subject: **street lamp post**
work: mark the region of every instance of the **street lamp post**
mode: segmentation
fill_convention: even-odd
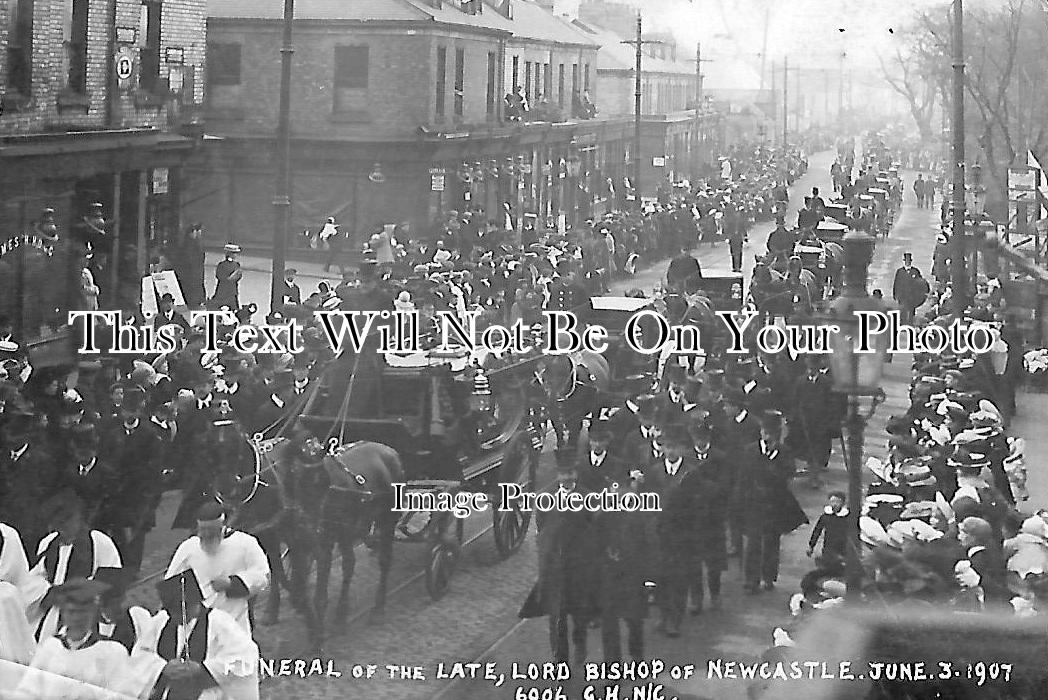
[[[291,210],[290,139],[290,101],[292,58],[294,50],[292,41],[293,37],[294,0],[284,0],[283,31],[281,54],[281,77],[276,145],[278,172],[273,203],[274,213],[273,249],[271,281],[271,311],[276,311],[282,300],[281,286],[283,282],[287,243],[287,234],[290,228]]]
[[[888,308],[884,300],[869,296],[867,290],[868,273],[875,238],[862,232],[850,231],[843,239],[845,264],[843,293],[830,305],[825,321],[839,328],[839,332],[830,335],[830,361],[834,391],[848,396],[848,409],[845,425],[847,434],[846,465],[848,476],[848,504],[851,518],[846,563],[847,596],[851,600],[856,600],[861,589],[862,575],[858,521],[862,499],[861,470],[866,420],[883,398],[880,382],[887,350],[887,334],[877,335],[870,346],[864,346],[860,328],[860,313],[886,312]],[[864,396],[874,397],[870,414],[864,416],[860,410],[859,398]]]

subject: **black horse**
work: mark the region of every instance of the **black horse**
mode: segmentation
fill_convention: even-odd
[[[266,553],[273,573],[265,622],[278,622],[281,586],[289,592],[294,608],[304,616],[315,653],[322,652],[326,634],[329,581],[335,548],[341,556],[342,572],[339,597],[334,617],[336,622],[345,622],[349,608],[348,594],[356,562],[354,547],[367,539],[377,552],[380,575],[375,601],[375,612],[384,610],[397,516],[393,508],[392,483],[403,480],[403,469],[397,452],[388,446],[372,442],[360,442],[342,446],[333,441],[326,452],[314,438],[290,440],[276,439],[267,446],[254,445],[263,462],[256,483],[250,484],[243,474],[231,478],[236,490],[229,494],[220,491],[217,496],[234,509],[237,526],[255,535]],[[316,567],[315,592],[310,595],[309,576],[312,566]]]

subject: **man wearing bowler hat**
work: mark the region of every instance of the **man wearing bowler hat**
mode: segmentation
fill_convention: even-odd
[[[681,425],[668,426],[664,436],[662,457],[648,462],[643,471],[642,490],[658,494],[661,510],[654,518],[654,533],[658,546],[658,563],[656,570],[658,601],[661,613],[660,631],[671,637],[679,636],[690,583],[693,579],[695,561],[694,554],[696,529],[694,504],[702,486],[693,458],[690,454],[692,442],[686,430]]]

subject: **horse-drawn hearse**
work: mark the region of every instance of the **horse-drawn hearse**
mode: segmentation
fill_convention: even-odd
[[[342,560],[342,582],[336,620],[345,618],[356,544],[364,543],[378,555],[379,577],[375,609],[383,609],[394,541],[419,543],[429,548],[424,582],[434,600],[445,595],[463,543],[464,523],[447,505],[478,501],[473,496],[484,494],[491,516],[495,547],[502,558],[514,554],[525,541],[532,515],[518,503],[501,503],[502,484],[518,484],[524,492],[534,490],[538,459],[551,423],[560,448],[574,443],[585,417],[594,413],[600,391],[607,388],[607,363],[593,352],[551,356],[538,351],[498,356],[481,350],[427,351],[409,355],[381,354],[367,344],[357,353],[346,352],[332,360],[298,406],[290,406],[284,419],[245,441],[254,457],[228,461],[241,472],[211,494],[232,508],[238,526],[256,535],[266,551],[274,573],[267,619],[276,621],[281,585],[289,591],[295,608],[304,614],[317,648],[322,644],[333,550],[337,546]],[[309,575],[316,564],[315,598],[311,601]]]

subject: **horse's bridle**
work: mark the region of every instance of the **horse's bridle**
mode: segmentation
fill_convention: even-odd
[[[362,487],[368,483],[365,476],[352,470],[344,463],[336,459],[338,455],[363,442],[357,441],[341,447],[337,438],[331,437],[328,442],[327,457],[335,461],[339,469],[351,477],[355,483]],[[360,489],[335,484],[331,484],[328,489],[343,493],[351,493],[356,494],[367,500],[374,498],[375,494],[372,490]]]

